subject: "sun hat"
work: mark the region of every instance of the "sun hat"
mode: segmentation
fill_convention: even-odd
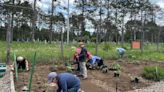
[[[84,42],[79,42],[79,45],[84,45]]]
[[[24,58],[22,56],[18,56],[17,59],[17,61],[23,61]]]
[[[50,84],[53,80],[53,79],[57,77],[57,73],[56,72],[52,72],[48,74],[48,83]]]

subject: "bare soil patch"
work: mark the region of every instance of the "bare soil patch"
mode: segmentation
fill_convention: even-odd
[[[117,92],[124,92],[140,88],[146,87],[155,82],[151,81],[150,81],[143,79],[137,84],[129,82],[131,81],[131,76],[141,76],[144,66],[151,66],[156,65],[164,67],[164,63],[159,62],[147,61],[138,62],[130,63],[126,62],[122,61],[124,62],[118,62],[121,66],[121,73],[119,78],[112,77],[114,76],[113,71],[109,71],[109,73],[105,74],[98,70],[88,70],[88,79],[86,80],[81,80],[81,88],[86,92],[116,92],[117,89]],[[47,82],[47,76],[50,71],[49,72],[49,67],[53,65],[50,64],[38,64],[36,67],[35,72],[33,77],[32,90],[34,92],[43,92],[46,90],[46,86],[45,85]],[[28,84],[28,83],[30,72],[20,72],[19,75],[19,81],[14,83],[16,84],[15,85],[17,92],[22,92],[21,90],[23,86],[27,86]],[[112,63],[117,62],[115,61],[109,60],[104,62],[110,67]],[[56,88],[49,88],[49,91],[47,92],[54,92],[54,89]],[[58,71],[61,72],[63,71]]]

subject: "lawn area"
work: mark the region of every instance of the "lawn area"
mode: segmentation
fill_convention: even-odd
[[[11,60],[13,60],[13,52],[16,52],[17,56],[20,55],[21,55],[28,58],[30,62],[33,56],[35,51],[37,52],[37,61],[40,62],[55,61],[59,61],[61,58],[61,54],[60,43],[46,44],[43,42],[38,42],[34,43],[28,42],[14,42],[12,43],[11,54]],[[164,44],[160,44],[160,52],[157,52],[156,49],[156,45],[154,44],[146,44],[144,48],[145,49],[143,53],[138,49],[131,49],[130,44],[126,43],[124,46],[126,49],[126,53],[125,58],[128,58],[128,60],[156,60],[154,61],[160,60],[164,60]],[[104,43],[100,43],[98,47],[98,55],[104,58],[105,59],[118,59],[118,56],[116,50],[117,47],[121,47],[120,45],[113,43],[108,43],[105,45]],[[64,57],[67,59],[71,59],[73,55],[74,51],[75,50],[71,47],[75,47],[79,46],[76,44],[72,44],[66,45],[65,43],[64,48]],[[5,61],[6,53],[6,42],[0,41],[0,59],[1,61]],[[95,44],[93,43],[89,43],[91,44],[86,44],[86,47],[94,56],[95,52]]]

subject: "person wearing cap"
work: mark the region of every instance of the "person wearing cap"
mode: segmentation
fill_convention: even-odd
[[[79,59],[80,69],[80,75],[82,75],[83,79],[86,79],[87,77],[87,70],[86,66],[87,54],[87,48],[86,50],[85,46],[83,42],[80,42],[79,45],[81,49],[79,56],[78,54]]]
[[[126,50],[123,48],[116,48],[116,49],[118,53],[120,58],[122,58],[125,53]]]
[[[80,88],[80,79],[74,75],[70,73],[63,73],[57,74],[56,72],[52,72],[48,74],[48,83],[51,84],[49,83],[54,83],[58,85],[58,88],[56,92],[78,92],[78,91]]]
[[[29,67],[27,59],[21,56],[19,56],[16,58],[16,62],[19,70],[20,69],[27,70],[28,72],[29,68]]]

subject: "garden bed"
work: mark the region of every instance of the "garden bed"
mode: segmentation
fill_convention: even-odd
[[[86,92],[116,92],[117,89],[117,92],[124,92],[142,88],[152,85],[152,84],[156,82],[152,81],[149,81],[142,78],[141,78],[139,83],[134,83],[130,82],[132,76],[136,76],[140,77],[143,70],[144,66],[148,66],[157,65],[164,67],[164,63],[155,62],[151,61],[133,62],[134,63],[129,62],[129,63],[124,61],[122,62],[118,62],[121,66],[121,71],[120,76],[119,78],[113,77],[113,71],[109,71],[109,73],[105,74],[98,70],[90,70],[88,71],[88,75],[89,75],[87,80],[83,80],[81,81],[81,85],[82,89]],[[32,87],[32,91],[35,92],[44,92],[46,88],[45,84],[47,83],[47,76],[49,72],[49,67],[53,65],[49,64],[38,64],[36,67],[36,69],[33,78]],[[17,92],[21,92],[22,87],[28,85],[29,76],[30,72],[20,72],[19,75],[19,81],[15,83],[16,88]],[[104,62],[110,67],[113,62],[115,62],[117,61],[113,61],[109,60]],[[54,92],[54,88],[50,88],[48,92]]]

